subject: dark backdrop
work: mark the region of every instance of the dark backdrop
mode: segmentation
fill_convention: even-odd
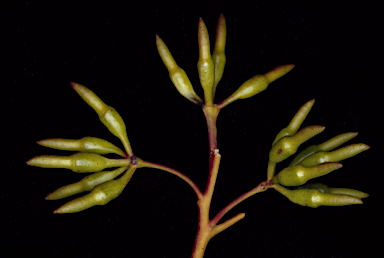
[[[267,90],[252,98],[232,103],[221,111],[218,120],[218,145],[222,158],[211,210],[213,216],[232,200],[265,180],[269,148],[276,134],[285,127],[302,104],[315,97],[316,103],[303,125],[324,125],[326,130],[307,144],[318,144],[344,132],[360,132],[350,143],[362,142],[372,146],[370,150],[345,161],[342,169],[313,181],[326,183],[331,186],[357,189],[371,194],[362,205],[312,208],[297,206],[273,190],[253,196],[233,209],[224,219],[245,211],[245,218],[211,240],[204,257],[352,257],[358,252],[380,257],[377,233],[383,230],[381,219],[383,174],[381,124],[383,107],[381,73],[383,22],[377,6],[367,1],[358,4],[336,5],[329,3],[293,4],[270,1],[161,1],[155,2],[98,1],[71,4],[67,2],[43,4],[31,1],[3,5],[1,9],[2,25],[1,49],[2,75],[2,124],[1,235],[6,237],[0,250],[0,256],[16,257],[27,251],[29,256],[114,257],[190,257],[197,228],[196,196],[186,183],[171,174],[151,169],[138,170],[120,197],[105,206],[94,207],[80,213],[67,215],[52,215],[53,211],[68,200],[45,201],[44,197],[57,188],[80,180],[84,176],[66,170],[29,167],[24,163],[32,157],[43,154],[64,155],[68,153],[37,146],[36,141],[47,138],[77,139],[86,136],[101,137],[121,147],[117,138],[108,132],[95,113],[72,89],[69,82],[74,81],[89,87],[105,102],[117,109],[125,121],[133,151],[140,158],[170,166],[183,172],[204,190],[208,171],[208,146],[206,126],[202,110],[178,94],[156,50],[155,33],[159,35],[168,46],[179,66],[185,70],[199,95],[203,97],[196,66],[198,58],[197,27],[199,16],[205,20],[213,44],[217,19],[222,12],[225,16],[227,25],[226,65],[224,75],[217,89],[216,101],[222,101],[247,80],[258,73],[265,73],[278,65],[292,63],[297,65],[290,73],[273,83]]]

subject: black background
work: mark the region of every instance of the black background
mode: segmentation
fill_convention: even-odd
[[[350,143],[364,142],[372,148],[345,162],[342,169],[312,181],[322,182],[331,186],[357,189],[371,194],[362,205],[312,208],[297,206],[273,190],[253,196],[230,211],[223,221],[243,211],[245,218],[209,241],[205,257],[351,257],[362,251],[367,256],[383,256],[379,244],[383,227],[381,220],[383,173],[381,124],[383,107],[382,64],[382,44],[383,24],[378,7],[365,1],[358,4],[338,5],[322,2],[308,5],[269,1],[163,1],[155,2],[98,1],[77,3],[59,2],[46,4],[30,1],[1,7],[2,26],[1,49],[2,75],[2,143],[0,149],[2,167],[1,194],[1,235],[5,236],[0,256],[17,257],[26,251],[30,256],[113,257],[190,257],[197,228],[196,196],[187,184],[173,175],[154,169],[139,169],[122,194],[107,205],[94,207],[77,214],[53,215],[54,210],[69,200],[45,201],[44,197],[57,188],[80,180],[84,176],[66,170],[29,167],[24,163],[32,157],[43,154],[64,155],[70,154],[37,146],[36,141],[47,138],[77,139],[86,136],[100,137],[120,146],[119,142],[98,120],[97,115],[71,88],[69,81],[79,82],[91,89],[106,103],[114,107],[124,119],[134,154],[143,159],[179,169],[204,190],[208,171],[208,146],[206,126],[202,110],[178,94],[156,50],[155,33],[164,40],[178,64],[186,71],[197,93],[202,96],[196,65],[198,59],[197,28],[199,16],[205,20],[213,44],[217,20],[222,12],[227,22],[226,66],[223,77],[217,89],[216,100],[222,101],[247,80],[258,73],[265,73],[278,65],[293,63],[297,66],[288,74],[270,85],[267,90],[249,99],[234,102],[221,111],[218,120],[218,145],[222,158],[211,209],[212,217],[232,200],[265,180],[269,148],[276,134],[287,125],[299,107],[314,97],[316,102],[303,126],[319,124],[327,127],[323,133],[310,140],[307,144],[318,144],[344,132],[360,132]],[[277,169],[284,169],[284,161]]]

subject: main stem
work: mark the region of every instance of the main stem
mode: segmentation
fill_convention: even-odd
[[[272,186],[268,185],[268,181],[261,182],[258,186],[246,193],[240,196],[229,204],[223,209],[211,220],[209,218],[209,214],[210,206],[217,176],[221,157],[217,148],[217,131],[216,122],[220,107],[216,105],[212,105],[208,106],[204,106],[203,109],[206,119],[208,128],[209,144],[210,149],[209,166],[210,167],[208,180],[205,192],[200,197],[197,203],[199,211],[199,215],[198,228],[192,255],[192,258],[203,258],[209,240],[216,235],[234,224],[246,216],[244,213],[240,213],[224,222],[218,225],[217,224],[226,213],[235,206],[244,200],[257,193],[263,192]]]
[[[216,122],[218,114],[220,110],[217,106],[213,105],[208,106],[204,106],[203,109],[206,118],[208,130],[209,146],[210,153],[209,162],[210,170],[207,184],[206,189],[201,199],[197,203],[199,211],[198,229],[192,254],[192,258],[203,258],[207,245],[212,235],[213,230],[215,225],[211,225],[209,218],[209,211],[213,193],[218,171],[221,156],[218,152],[217,147],[217,131]]]

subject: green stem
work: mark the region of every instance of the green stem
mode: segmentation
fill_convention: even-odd
[[[209,146],[210,152],[211,157],[216,148],[217,150],[217,131],[216,122],[220,109],[215,105],[211,105],[213,106],[204,106],[203,109],[204,114],[206,118],[208,129]]]
[[[192,258],[203,258],[206,247],[209,241],[212,237],[213,228],[209,220],[209,211],[215,184],[219,167],[221,157],[216,148],[211,158],[210,167],[210,172],[208,180],[206,189],[202,199],[199,200],[197,204],[199,211],[199,215],[198,228],[192,255]]]
[[[267,184],[267,181],[263,181],[265,182],[261,182],[258,186],[246,193],[245,193],[234,200],[219,212],[211,221],[212,226],[215,226],[226,213],[241,202],[246,199],[257,193],[263,192],[267,190],[267,189],[271,187]],[[217,227],[220,226],[219,224]],[[222,223],[223,224],[227,222]]]
[[[218,114],[220,110],[216,105],[208,105],[203,107],[203,111],[206,118],[208,130],[209,146],[210,153],[209,164],[209,174],[205,192],[204,193],[203,198],[198,201],[199,216],[198,227],[194,246],[192,254],[192,258],[202,258],[204,255],[206,247],[208,243],[212,236],[213,228],[209,220],[209,211],[213,193],[217,177],[221,156],[218,151],[217,146],[217,131],[216,122]]]

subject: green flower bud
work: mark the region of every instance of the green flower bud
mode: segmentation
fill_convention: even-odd
[[[129,165],[130,159],[109,159],[97,154],[89,153],[77,153],[70,156],[62,156],[44,155],[35,157],[27,161],[27,165],[35,166],[45,168],[66,168],[78,173],[97,172],[110,167],[116,167],[125,166]]]
[[[203,102],[193,89],[192,85],[189,79],[184,70],[179,67],[173,58],[169,50],[165,44],[157,34],[156,36],[156,43],[159,54],[169,73],[171,80],[180,94],[197,105],[201,105]]]
[[[341,194],[353,196],[361,199],[369,196],[369,194],[357,190],[346,188],[332,188],[320,183],[315,183],[317,184],[308,184],[298,188],[301,189],[315,189],[322,193],[339,194]]]
[[[272,182],[280,184],[286,186],[299,186],[305,184],[308,180],[325,175],[333,171],[342,167],[342,164],[338,163],[326,163],[320,165],[308,168],[299,165],[292,167],[288,167],[284,169],[278,174],[274,177]]]
[[[232,100],[231,102],[238,99],[242,99],[249,98],[265,90],[267,87],[269,83],[267,79],[264,75],[255,75],[255,76],[245,82],[228,98]]]
[[[91,191],[94,187],[103,183],[111,180],[115,178],[125,171],[128,167],[122,167],[115,170],[106,172],[98,172],[85,177],[81,181],[61,187],[48,195],[45,199],[48,200],[55,200],[64,198],[86,191]]]
[[[131,147],[127,136],[125,124],[121,117],[115,109],[105,104],[95,93],[84,86],[77,83],[71,82],[72,86],[75,90],[83,99],[85,101],[95,110],[99,117],[102,123],[108,128],[110,132],[121,140],[129,156],[133,155]]]
[[[213,89],[213,98],[215,95],[216,87],[221,79],[223,74],[226,61],[225,51],[226,37],[226,24],[225,19],[223,14],[221,14],[217,24],[215,45],[212,57],[214,64],[215,68],[214,71],[215,79]]]
[[[366,198],[370,195],[368,194],[357,190],[346,188],[332,188],[328,187],[328,193],[336,194],[340,194],[353,196],[362,199],[362,198]]]
[[[271,149],[269,154],[269,158],[270,162],[275,163],[281,162],[290,156],[296,153],[298,147],[303,143],[321,132],[326,128],[322,126],[309,126],[304,128],[292,136],[287,136],[280,139]]]
[[[303,105],[295,115],[288,126],[280,131],[273,142],[272,147],[277,141],[286,136],[291,136],[295,134],[298,130],[310,111],[315,102],[314,98]]]
[[[114,153],[126,158],[126,154],[122,150],[111,143],[102,139],[93,137],[85,137],[79,140],[63,139],[56,138],[54,139],[46,139],[36,142],[40,145],[51,148],[55,149],[71,151],[91,152],[92,153],[103,154]]]
[[[242,99],[249,98],[265,90],[271,82],[284,75],[293,69],[294,65],[283,65],[276,68],[264,75],[257,75],[253,77],[245,82],[230,96],[225,100],[218,105],[221,108],[238,99]]]
[[[214,64],[211,56],[210,49],[210,45],[208,32],[205,24],[202,18],[200,18],[198,28],[198,33],[199,55],[199,59],[197,65],[200,81],[203,88],[204,89],[205,103],[206,106],[211,106],[213,103],[213,86],[215,77],[214,74]]]
[[[316,166],[316,165],[327,162],[338,162],[343,160],[354,156],[370,148],[369,146],[365,144],[360,143],[358,144],[353,144],[336,150],[331,152],[327,152],[321,151],[314,154],[302,160],[300,164],[303,166],[308,167]]]
[[[112,180],[101,184],[97,186],[88,194],[84,196],[75,199],[61,206],[61,207],[54,211],[55,214],[72,213],[79,212],[83,210],[87,209],[96,205],[104,205],[114,199],[121,194],[127,184],[132,176],[136,168],[135,166],[131,166],[127,171],[120,179],[116,180]]]
[[[352,139],[358,135],[358,133],[356,132],[348,132],[350,133],[346,133],[338,135],[327,141],[323,143],[318,145],[318,149],[321,151],[330,151],[340,146],[346,142]]]
[[[121,193],[125,186],[126,185],[122,184],[115,180],[106,182],[101,185],[97,186],[92,192],[84,196],[75,199],[61,206],[61,207],[54,211],[55,214],[72,213],[79,212],[83,210],[87,209],[96,205],[104,205],[115,198]]]
[[[295,156],[295,157],[288,166],[291,167],[300,164],[302,160],[319,151],[329,151],[334,149],[338,147],[353,138],[357,136],[358,132],[354,133],[346,133],[338,135],[327,141],[321,144],[317,145],[313,145],[308,147]]]
[[[304,206],[315,208],[322,205],[327,206],[340,206],[356,204],[361,204],[363,203],[359,198],[348,195],[340,194],[332,194],[322,193],[316,190],[312,189],[303,189],[289,190],[277,184],[272,186],[279,192],[289,199],[292,202]]]

